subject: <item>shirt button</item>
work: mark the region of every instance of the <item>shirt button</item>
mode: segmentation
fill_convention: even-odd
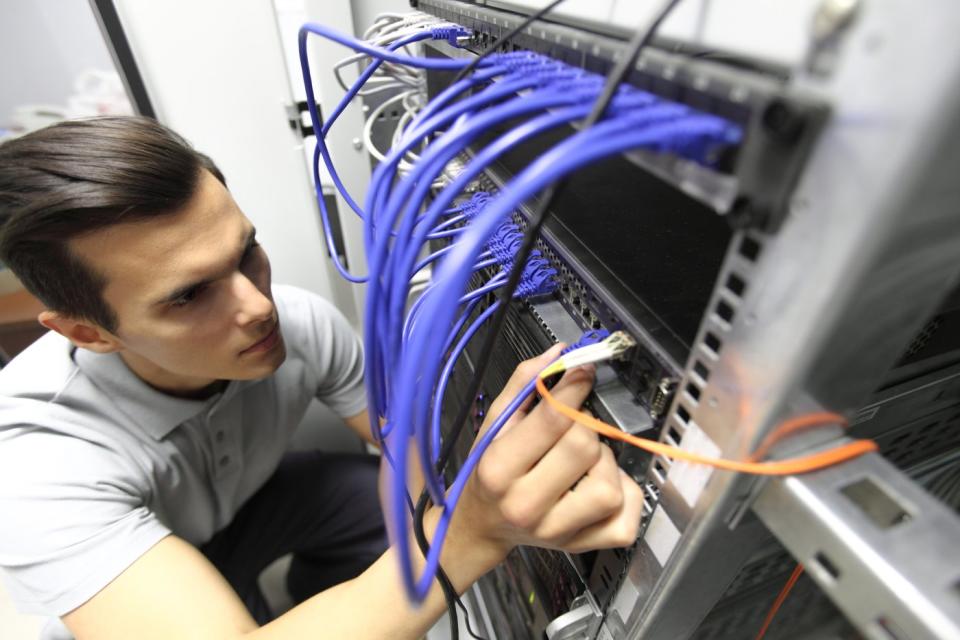
[[[230,461],[230,457],[226,455],[225,455],[220,458],[219,463],[221,467],[224,467],[228,465]]]
[[[223,442],[225,438],[225,435],[224,431],[217,431],[215,436],[217,442]]]

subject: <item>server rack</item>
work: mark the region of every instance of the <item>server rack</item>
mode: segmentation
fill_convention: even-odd
[[[960,346],[954,291],[960,274],[956,170],[960,163],[960,44],[949,33],[960,21],[960,9],[944,1],[921,15],[908,2],[853,3],[851,11],[814,30],[805,64],[788,68],[716,53],[702,57],[693,43],[662,42],[642,55],[631,81],[647,90],[737,119],[748,130],[744,145],[719,174],[642,156],[629,158],[632,170],[691,200],[684,206],[723,223],[709,235],[721,245],[720,255],[683,274],[676,287],[708,282],[692,334],[671,328],[640,294],[636,305],[590,247],[578,246],[564,224],[549,225],[540,244],[561,271],[566,290],[513,311],[504,341],[511,346],[484,382],[493,391],[514,362],[556,338],[569,339],[588,326],[625,326],[639,339],[645,370],[634,361],[624,370],[602,369],[590,408],[623,427],[699,453],[745,459],[782,419],[797,412],[826,409],[850,414],[853,434],[875,437],[882,451],[822,471],[788,478],[756,479],[622,450],[620,463],[640,481],[648,497],[636,546],[583,558],[523,549],[479,585],[491,637],[610,638],[752,638],[774,595],[797,561],[808,569],[785,606],[770,637],[960,638],[960,519],[957,514],[960,479]],[[514,44],[602,72],[616,55],[619,29],[568,20],[534,24]],[[420,0],[418,8],[473,29],[473,50],[494,41],[523,18],[518,12],[448,0]],[[846,434],[820,430],[792,438],[774,452],[785,457],[836,445]],[[664,227],[654,225],[636,231],[636,238],[659,238],[677,252],[691,245],[691,237],[663,238]],[[496,190],[511,169],[493,170],[479,187]],[[678,275],[672,266],[648,271],[651,278]],[[434,55],[471,55],[439,44]],[[453,392],[471,372],[469,352]],[[475,399],[475,418],[482,419],[485,397]]]

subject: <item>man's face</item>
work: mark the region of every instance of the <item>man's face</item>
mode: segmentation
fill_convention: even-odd
[[[256,379],[269,375],[281,365],[286,354],[271,293],[271,269],[265,253],[255,239],[255,230],[223,185],[207,171],[203,171],[195,194],[183,209],[172,214],[110,227],[70,240],[71,251],[106,279],[103,298],[120,320],[113,336],[126,363],[142,378],[154,386],[170,392],[191,392],[223,379]]]

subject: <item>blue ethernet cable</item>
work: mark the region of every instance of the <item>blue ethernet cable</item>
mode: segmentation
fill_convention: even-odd
[[[568,121],[576,117],[581,117],[585,116],[587,112],[585,105],[581,111],[569,113],[567,117],[560,117],[552,116],[557,120],[556,124],[560,124],[563,122]],[[381,321],[378,326],[379,330],[379,336],[388,335],[388,329],[384,329],[382,319],[380,318],[381,314],[376,312],[368,314],[366,318],[368,321],[371,317],[380,319]],[[377,299],[375,295],[368,295],[368,312],[374,309],[373,301]],[[495,151],[495,149],[487,148],[487,154],[492,158],[497,154],[490,154],[490,151]],[[508,118],[515,115],[514,113],[508,113],[500,117]],[[515,143],[525,139],[522,135],[513,142]],[[549,121],[547,124],[552,122],[551,116],[548,115],[544,117]],[[528,135],[534,135],[538,130],[534,127],[535,131],[529,132]],[[432,223],[432,219],[431,219],[424,227],[429,227]],[[398,273],[394,270],[387,270],[386,273]],[[418,246],[422,243],[418,241],[411,246]],[[455,191],[451,189],[446,193],[451,193]],[[530,106],[530,101],[528,101],[525,106]],[[433,210],[438,213],[440,209]],[[388,367],[388,370],[392,370],[392,367]],[[516,130],[514,134],[515,136],[518,132]],[[376,292],[375,289],[371,294]],[[497,145],[491,145],[495,147]],[[402,241],[400,244],[402,247]]]
[[[531,95],[491,109],[472,119],[469,124],[449,132],[433,143],[416,167],[404,180],[399,191],[391,195],[389,207],[396,206],[397,202],[406,199],[408,211],[422,201],[431,180],[427,179],[434,176],[467,144],[495,124],[524,114],[579,101],[584,104],[595,97],[595,92],[584,90],[583,84],[575,85],[579,92],[552,90],[548,96]],[[652,95],[639,93],[632,97],[634,102],[641,100],[649,103],[654,101]],[[400,216],[391,209],[391,213],[386,215],[388,226]],[[375,177],[374,189],[379,189],[383,183],[378,181],[382,175]],[[396,235],[401,238],[409,228],[409,221],[407,227]],[[410,190],[417,184],[418,190],[411,196]],[[598,88],[599,82],[593,82],[591,88]],[[433,220],[428,220],[425,226],[432,226]],[[426,216],[416,219],[418,223],[425,220]],[[399,242],[400,247],[406,242]],[[404,217],[408,221],[413,219]]]
[[[451,351],[441,375],[434,398],[433,409],[431,417],[431,438],[429,450],[429,459],[431,464],[435,467],[441,448],[441,431],[440,418],[443,401],[448,381],[451,376],[460,355],[465,349],[474,336],[500,306],[500,301],[495,301],[482,312],[466,330]],[[475,302],[479,302],[478,298]]]
[[[400,159],[413,144],[406,148],[395,148],[386,161],[380,164],[374,174],[367,200],[368,223],[365,227],[365,237],[370,273],[389,273],[383,268],[381,255],[385,249],[383,244],[378,248],[372,247],[376,241],[375,230],[378,223],[377,207],[373,204],[375,195],[379,190],[380,181],[390,164],[398,164]],[[383,350],[377,349],[378,353],[374,353],[374,349],[369,349],[365,357],[368,368],[368,389],[371,393],[372,403],[378,414],[384,407],[386,384],[381,380],[380,367],[385,366],[387,370],[392,370],[391,349]],[[367,310],[364,333],[368,340],[376,334],[375,325],[381,321],[378,314],[380,281],[375,278],[368,282]],[[461,108],[456,113],[448,114],[445,119],[430,118],[431,125],[440,126],[466,110]],[[482,98],[472,101],[468,106],[480,106],[491,99],[490,94],[485,94]],[[392,221],[388,220],[382,223],[382,228],[392,229]],[[387,242],[392,235],[382,235],[379,243]],[[528,83],[522,83],[515,86],[517,90]],[[495,96],[508,95],[501,90]]]
[[[369,282],[367,294],[368,312],[365,317],[364,330],[364,336],[368,344],[373,345],[375,350],[377,343],[373,341],[377,335],[388,335],[388,330],[383,325],[386,320],[379,311],[379,295],[381,287],[379,280],[375,279]],[[373,249],[368,248],[368,259],[370,267],[372,273],[384,274],[397,273],[386,266],[382,264],[391,236],[382,235]],[[392,365],[393,359],[391,354],[396,352],[397,342],[393,348],[388,347],[386,354],[379,356],[389,371],[393,369]],[[387,163],[382,163],[375,173],[374,183],[383,169]],[[391,228],[393,224],[393,215],[383,223],[386,228]],[[397,246],[403,246],[405,239],[395,236]],[[368,352],[368,365],[372,362],[374,354]],[[373,379],[379,378],[379,372],[374,372]],[[376,215],[370,206],[371,217]],[[368,225],[366,230],[370,231],[372,225]],[[372,194],[376,186],[370,190]],[[371,197],[368,193],[368,202]]]
[[[377,165],[373,173],[365,201],[365,210],[370,218],[374,221],[375,203],[375,196],[380,190],[379,184],[387,170],[388,165],[395,174],[396,167],[402,159],[405,154],[416,146],[418,140],[414,140],[404,145],[401,151],[397,145],[387,152],[385,160]],[[435,104],[445,95],[452,94],[451,90],[455,89],[459,92],[465,91],[473,86],[494,78],[502,71],[498,68],[492,68],[460,81],[460,87],[450,87],[429,103],[418,116],[435,108]],[[368,255],[373,244],[373,235],[376,225],[372,222],[365,227],[364,240]],[[412,129],[408,126],[404,135],[408,134]],[[437,123],[441,126],[446,123]]]
[[[425,303],[424,324],[415,328],[406,349],[407,354],[397,372],[400,381],[414,380],[414,389],[395,390],[395,402],[390,403],[398,426],[393,435],[405,454],[414,418],[418,412],[413,405],[427,396],[422,383],[416,384],[415,375],[421,380],[435,380],[439,354],[428,352],[434,327],[448,326],[454,313],[441,302],[466,285],[466,276],[460,264],[472,264],[484,241],[502,220],[522,202],[563,176],[589,163],[636,148],[671,151],[702,161],[708,148],[717,144],[736,142],[740,132],[723,120],[709,116],[690,116],[677,121],[637,129],[629,117],[620,117],[599,123],[592,128],[576,134],[555,146],[519,174],[501,194],[489,204],[468,229],[465,236],[441,262],[437,279],[437,290]],[[469,475],[493,437],[488,431],[475,446],[446,496],[442,497],[443,513],[438,524],[425,570],[419,580],[415,580],[409,556],[409,539],[405,524],[396,528],[396,543],[400,550],[401,570],[408,593],[414,600],[420,600],[429,589],[452,512]],[[406,475],[406,460],[400,455],[396,475],[401,479]],[[402,484],[398,493],[394,487],[394,499],[402,499]],[[416,363],[409,354],[417,354]]]
[[[432,58],[412,56],[397,54],[388,49],[377,46],[339,32],[334,29],[318,23],[305,23],[300,30],[300,37],[305,38],[308,32],[338,43],[359,53],[363,53],[371,57],[397,64],[423,69],[445,71],[457,71],[469,64],[469,60]],[[460,27],[450,27],[450,42],[457,47],[456,38],[460,36],[469,36],[469,31]]]
[[[497,300],[481,313],[453,348],[439,377],[433,399],[433,408],[430,418],[430,427],[431,442],[429,458],[435,468],[439,457],[441,441],[441,410],[447,387],[458,359],[472,338],[500,306],[501,301]],[[525,283],[514,294],[514,298],[525,298],[532,294],[541,295],[548,293],[555,289],[556,283],[552,278],[557,274],[544,260],[535,258],[528,265],[533,273],[525,277]],[[503,264],[506,270],[498,274],[497,288],[504,285],[509,268],[509,264]],[[457,334],[464,321],[472,311],[468,311],[460,320],[453,335]],[[478,296],[471,299],[471,305],[476,304],[482,298]],[[544,276],[538,279],[537,275]],[[449,346],[444,351],[449,351]]]
[[[387,185],[394,180],[400,162],[404,156],[416,146],[418,142],[438,129],[449,124],[461,115],[478,109],[498,100],[516,95],[516,92],[533,87],[536,82],[534,78],[528,77],[497,83],[477,94],[459,102],[435,115],[416,127],[409,127],[403,138],[386,155],[385,159],[378,165],[373,174],[366,201],[366,212],[370,219],[371,232],[378,228],[392,229],[391,219],[381,220],[380,210],[385,206]]]
[[[385,61],[374,57],[350,88],[342,97],[340,101],[334,109],[327,117],[322,129],[324,136],[328,133],[332,125],[355,97],[368,80]],[[429,39],[444,39],[444,35],[439,29],[424,29],[423,31],[402,37],[392,43],[386,48],[390,51],[394,51],[404,46]]]
[[[674,109],[677,107],[673,106],[671,107]]]
[[[444,259],[440,266],[441,270],[450,271],[450,265],[454,256],[467,250],[472,254],[479,253],[479,245],[485,242],[492,229],[484,227],[482,239],[472,242],[467,237],[478,237],[477,227],[480,222],[489,219],[491,209],[501,209],[504,196],[502,191],[500,197],[493,199],[487,207],[474,221],[467,229],[463,241],[456,243],[451,251]],[[599,138],[608,132],[620,134],[629,134],[636,126],[636,121],[631,118],[616,118],[592,129],[591,138]],[[577,134],[569,139],[573,141],[562,143],[553,149],[561,148],[570,154],[570,158],[557,158],[560,163],[570,162],[572,158],[578,158],[577,150],[581,152],[585,141],[581,139],[581,134]],[[641,129],[646,138],[641,138],[641,142],[649,140],[648,145],[660,142],[658,138],[645,129]],[[449,282],[442,276],[438,275],[437,282],[449,291],[455,290],[449,287]],[[466,274],[457,274],[458,289],[462,290]],[[666,132],[672,132],[676,127],[672,129],[668,125]],[[632,140],[636,135],[622,138]],[[442,200],[437,199],[434,204],[439,205]],[[501,220],[497,219],[494,223],[499,224]]]
[[[414,302],[407,313],[403,328],[403,335],[406,336],[416,318],[422,303],[423,296],[428,294],[430,288],[428,287]],[[495,258],[483,259],[484,254],[481,254],[481,259],[474,267],[474,271],[477,271],[500,263]],[[434,260],[439,258],[450,250],[448,246],[427,257],[421,264],[425,266]],[[418,265],[417,272],[422,266]]]
[[[411,582],[406,586],[415,588],[421,595],[418,601],[425,597],[438,567],[440,555],[454,510],[469,479],[483,454],[499,433],[502,428],[531,395],[535,389],[536,378],[534,378],[513,398],[504,410],[493,422],[476,443],[464,463],[448,490],[446,502],[443,506],[443,511],[435,529],[431,546],[420,581],[415,584]],[[606,337],[606,331],[589,331],[576,343],[565,348],[561,353],[566,353],[577,348],[598,342]],[[403,551],[409,547],[401,547],[401,564],[403,573]],[[410,574],[412,579],[412,566]]]
[[[341,262],[333,239],[334,237],[328,211],[323,196],[319,168],[321,156],[335,185],[335,186],[356,214],[363,218],[364,214],[347,190],[334,166],[325,142],[325,137],[329,129],[352,98],[382,61],[377,61],[368,66],[366,75],[361,75],[336,109],[332,119],[322,126],[319,117],[307,53],[306,40],[307,31],[305,27],[300,30],[299,45],[299,55],[309,114],[315,135],[315,144],[312,166],[316,197],[327,247],[335,267],[342,277],[353,283],[361,283],[366,281],[368,277],[351,275],[345,265]],[[432,36],[429,32],[422,34],[415,34],[391,44],[396,48]]]
[[[505,54],[494,59],[494,67],[471,79],[463,85],[466,88],[483,80],[491,79],[498,75],[503,75],[503,79],[480,92],[449,107],[440,108],[452,94],[462,92],[462,87],[452,92],[453,86],[429,103],[409,125],[399,143],[388,154],[385,161],[381,163],[372,181],[372,188],[367,199],[367,212],[376,210],[377,201],[371,197],[379,197],[384,175],[388,173],[393,175],[401,158],[421,140],[438,129],[449,124],[462,114],[474,111],[492,102],[503,98],[515,96],[516,92],[544,83],[544,76],[536,74],[508,74],[510,65],[498,63],[517,62],[516,54]],[[571,76],[576,73],[567,69],[564,74]],[[523,56],[523,60],[529,60],[531,56]],[[555,62],[551,68],[556,67]]]
[[[529,98],[519,101],[521,105],[503,105],[476,117],[477,123],[471,128],[460,128],[452,143],[448,137],[442,137],[428,150],[417,164],[418,169],[429,162],[436,166],[447,163],[470,139],[476,138],[487,126],[530,112],[538,111],[547,106],[558,104],[554,98],[546,97],[542,100]],[[386,317],[382,319],[377,307],[379,300],[379,287],[368,288],[368,318],[378,318],[378,330],[382,336],[396,335],[394,330],[382,326],[400,313],[398,305],[394,304],[392,313],[388,312]],[[386,264],[381,264],[383,254],[386,250],[385,237],[378,242],[370,261],[371,269],[376,269],[378,273],[402,274],[410,268],[408,259],[399,266],[386,257]],[[413,243],[408,240],[412,217],[406,217],[406,222],[395,234],[396,246],[408,248],[407,255],[417,252],[425,239],[419,236]],[[563,111],[566,117],[547,116],[547,122],[556,126],[588,112],[588,107],[585,100],[582,109],[575,111]],[[515,144],[540,132],[536,125],[542,123],[543,119],[537,119],[532,131],[529,126],[523,126],[512,132]],[[415,169],[403,182],[408,185],[413,184],[424,185],[426,179]],[[422,229],[430,229],[437,219],[429,213],[422,217]],[[424,189],[419,188],[409,202],[416,202],[418,197],[426,196]],[[387,297],[397,301],[403,293],[397,291]],[[390,225],[398,214],[390,212],[387,216]],[[394,344],[389,350],[395,353],[398,345]],[[397,281],[397,287],[403,286]],[[568,94],[564,99],[571,99]]]
[[[458,193],[459,184],[471,179],[497,157],[511,147],[550,128],[555,127],[587,114],[590,105],[585,104],[576,109],[560,110],[531,120],[491,143],[482,151],[449,188],[438,195],[433,204],[444,201],[451,195]],[[397,233],[397,237],[402,241],[397,244],[407,247],[407,252],[398,263],[388,264],[388,272],[403,273],[406,266],[426,237],[422,229],[411,241],[405,237],[406,227],[402,227]],[[674,118],[689,111],[674,104],[652,106],[644,111],[644,119],[649,123],[662,119]],[[438,207],[435,211],[432,207],[422,216],[425,228],[429,228],[435,219],[435,214],[443,210]],[[479,129],[489,124],[485,120],[476,124]],[[444,162],[448,156],[442,156],[437,162]],[[418,177],[411,173],[408,177],[412,180]],[[460,135],[468,136],[470,132],[462,131]],[[440,145],[441,139],[436,144]]]
[[[325,142],[325,136],[339,116],[363,85],[382,63],[384,58],[375,59],[360,76],[334,110],[327,122],[321,125],[316,102],[306,45],[306,37],[310,30],[306,24],[299,32],[299,56],[309,112],[315,135],[316,144],[313,156],[313,174],[318,205],[327,246],[336,270],[348,281],[356,283],[365,282],[367,278],[350,274],[339,258],[333,239],[333,235],[326,204],[323,198],[319,170],[319,162],[322,157],[335,186],[355,213],[363,219],[364,212],[349,193],[334,166]],[[391,51],[415,42],[431,38],[449,37],[450,29],[434,29],[400,38],[385,50]]]
[[[443,199],[459,190],[459,185],[474,177],[496,157],[508,148],[533,136],[552,126],[558,126],[588,112],[589,106],[584,104],[579,110],[563,110],[534,119],[506,134],[486,147],[454,182],[451,187],[442,191],[437,197]],[[404,273],[414,255],[425,240],[425,231],[433,225],[439,208],[435,209],[431,206],[423,217],[424,221],[415,233],[413,241],[406,238],[407,227],[401,228],[397,234],[399,247],[408,247],[405,253],[399,260],[387,268],[387,273]],[[388,337],[396,335],[395,316],[403,311],[395,305],[380,322],[380,335]],[[395,290],[391,297],[394,301],[403,294],[406,284],[394,281]],[[372,297],[368,297],[368,315],[378,299]],[[394,344],[386,348],[398,349],[398,345]],[[455,147],[451,147],[451,153],[455,153]],[[468,135],[465,130],[460,135]],[[480,121],[481,127],[486,122]]]
[[[501,271],[494,276],[484,284],[477,288],[463,295],[459,300],[459,304],[465,304],[475,299],[481,299],[486,295],[496,290],[507,282],[507,274]]]

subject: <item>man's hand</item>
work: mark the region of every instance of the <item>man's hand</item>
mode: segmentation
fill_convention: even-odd
[[[486,545],[497,550],[501,557],[518,543],[579,552],[592,549],[627,546],[636,539],[642,502],[642,490],[617,466],[612,450],[600,441],[594,432],[569,420],[543,402],[530,410],[532,399],[514,415],[485,453],[459,504],[450,535],[458,538],[455,544]],[[529,381],[558,356],[561,344],[541,356],[522,363],[491,407],[481,434]],[[555,396],[568,405],[579,407],[591,390],[595,369],[586,367],[568,371],[552,391]]]

